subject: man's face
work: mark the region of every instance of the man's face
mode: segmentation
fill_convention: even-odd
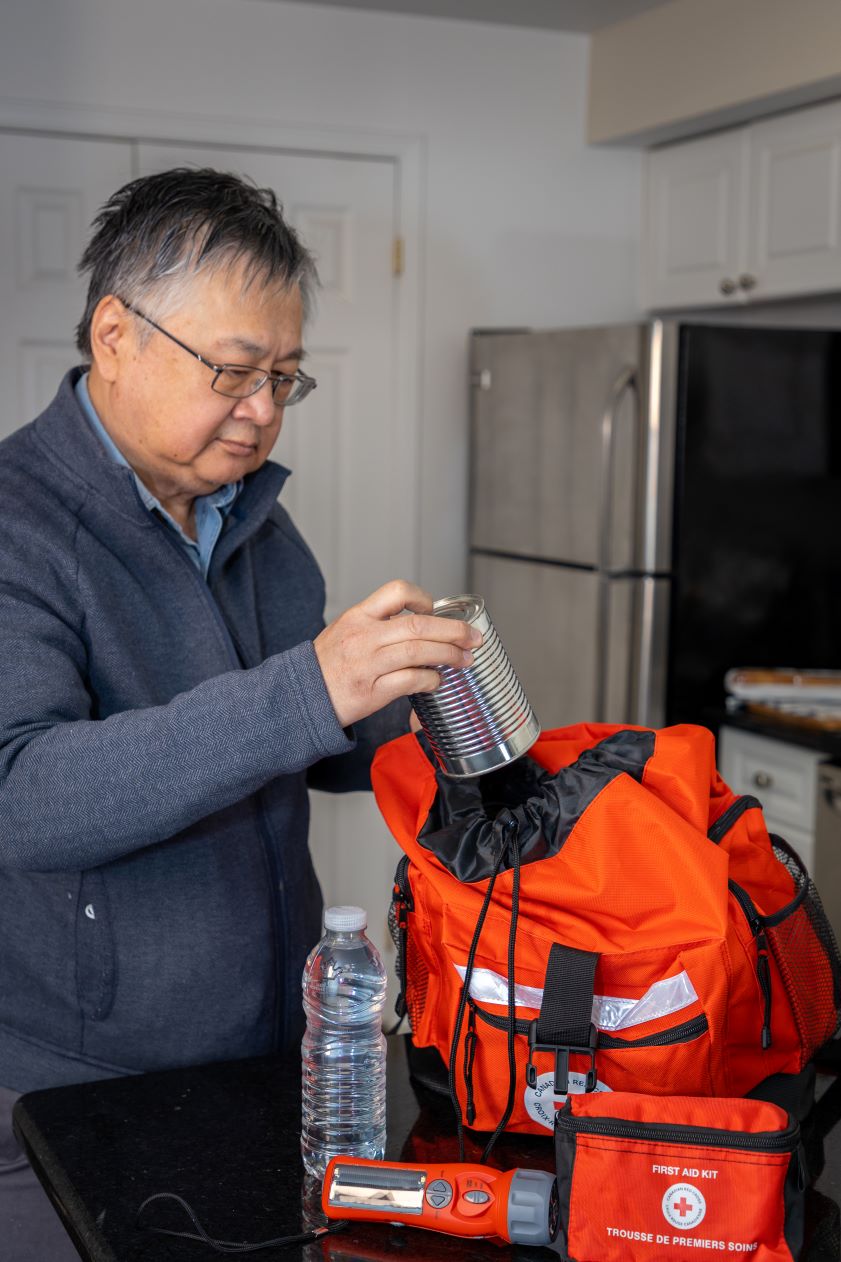
[[[145,483],[162,498],[204,495],[259,468],[269,456],[281,428],[283,409],[274,405],[269,383],[247,399],[232,399],[212,391],[213,371],[138,318],[127,313],[124,334],[106,370],[111,381],[103,400],[102,418],[121,450]],[[273,372],[295,373],[301,361],[302,303],[299,289],[262,288],[258,283],[246,288],[240,267],[196,276],[175,309],[157,319],[161,326],[212,362],[250,365]]]

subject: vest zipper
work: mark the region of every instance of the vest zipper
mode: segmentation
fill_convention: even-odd
[[[275,997],[274,1028],[275,1048],[282,1048],[286,1022],[281,999],[281,967],[278,948],[282,938],[284,962],[288,957],[285,917],[281,917],[279,901],[274,892],[281,893],[286,889],[284,875],[280,869],[278,856],[271,842],[262,796],[259,791],[256,796],[256,823],[272,892],[270,903],[275,945]],[[248,669],[245,656],[238,648],[206,579],[173,536],[170,528],[160,518],[154,517],[164,537],[191,572],[201,592],[201,596],[220,632],[233,668],[240,670]]]
[[[636,1039],[624,1039],[598,1030],[597,1050],[634,1050],[638,1048],[668,1046],[693,1041],[707,1032],[709,1027],[706,1015],[701,1015],[670,1029]],[[478,1019],[496,1029],[508,1031],[508,1018],[486,1012],[470,997],[468,1002]],[[528,1036],[531,1021],[518,1018],[515,1023],[515,1033]]]
[[[772,998],[771,981],[767,939],[763,922],[749,894],[733,880],[728,880],[728,888],[743,912],[756,944],[757,954],[757,963],[756,968],[758,981],[763,998],[763,1021],[761,1033],[761,1045],[764,1051],[772,1046],[771,1018],[772,1006]]]

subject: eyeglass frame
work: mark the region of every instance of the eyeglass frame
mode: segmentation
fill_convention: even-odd
[[[264,372],[253,365],[229,363],[217,364],[209,360],[161,326],[125,299],[119,298],[123,306],[134,315],[141,319],[215,373],[211,388],[222,397],[231,398],[250,398],[260,390],[268,380],[271,384],[272,399],[277,407],[294,406],[304,400],[317,386],[317,380],[299,369],[293,374]],[[234,369],[258,373],[259,378],[253,389],[246,394],[232,395],[216,388],[216,383],[223,371]],[[275,393],[279,385],[293,381],[304,387],[304,392],[290,402],[286,401],[278,402],[275,398]]]

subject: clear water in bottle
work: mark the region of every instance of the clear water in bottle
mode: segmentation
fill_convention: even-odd
[[[325,934],[307,958],[302,983],[307,1026],[302,1045],[302,1114],[301,1151],[307,1172],[320,1178],[333,1155],[350,1155],[381,1160],[385,1149],[385,1040],[381,1026],[386,993],[386,972],[376,946],[366,937],[367,914],[358,907],[333,907],[325,911]]]

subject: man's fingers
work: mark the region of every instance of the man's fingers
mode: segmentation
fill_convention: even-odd
[[[375,690],[377,697],[377,705],[381,706],[400,697],[421,693],[433,692],[440,684],[442,677],[433,669],[410,669],[392,672],[378,679]]]
[[[371,665],[376,674],[377,678],[406,669],[429,667],[436,670],[442,667],[464,668],[473,664],[473,653],[455,644],[413,639],[406,639],[381,647],[372,660]]]
[[[466,647],[478,647],[482,640],[481,633],[463,621],[437,617],[420,613],[411,613],[401,617],[391,618],[384,629],[384,642],[391,643],[413,639],[444,643],[454,643]]]
[[[360,602],[358,607],[370,616],[379,619],[386,619],[402,613],[405,608],[421,613],[430,613],[434,602],[431,595],[418,586],[403,580],[393,580],[381,587]]]

